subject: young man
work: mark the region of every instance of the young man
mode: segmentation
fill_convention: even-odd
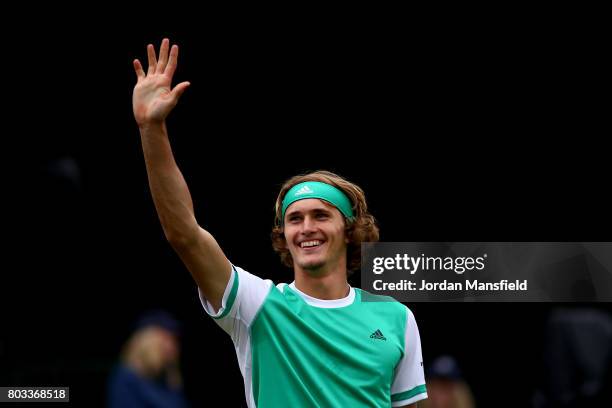
[[[153,46],[148,44],[148,71],[146,75],[138,59],[133,62],[138,80],[133,93],[134,115],[139,126],[151,192],[166,237],[190,271],[197,284],[203,307],[232,338],[245,384],[245,394],[249,407],[364,407],[415,406],[417,401],[427,397],[424,380],[419,334],[413,314],[401,303],[388,301],[349,286],[347,274],[359,268],[361,242],[378,240],[378,231],[373,218],[368,212],[363,190],[331,172],[318,172],[292,178],[283,185],[276,204],[276,225],[272,231],[273,246],[285,264],[294,268],[294,283],[275,285],[231,264],[211,234],[199,226],[195,218],[190,193],[172,154],[164,121],[190,83],[184,82],[170,88],[177,62],[178,47],[163,39],[158,60]]]

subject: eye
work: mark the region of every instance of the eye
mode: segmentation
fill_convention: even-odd
[[[320,214],[317,214],[316,218],[318,219],[325,220],[323,219],[327,219],[329,218],[328,214],[322,213],[318,213]]]
[[[300,217],[296,215],[292,216],[291,215],[288,219],[289,222],[294,223],[299,221],[300,219]]]

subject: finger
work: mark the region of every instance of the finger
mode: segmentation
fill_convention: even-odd
[[[148,61],[148,70],[147,74],[149,75],[155,73],[156,68],[157,64],[154,46],[150,43],[147,47]]]
[[[139,60],[137,59],[136,58],[133,62],[134,68],[137,76],[137,80],[139,81],[145,77],[145,74],[142,66]]]
[[[171,90],[171,94],[174,100],[177,101],[188,87],[190,86],[190,82],[183,82],[181,83],[176,85],[172,91]]]
[[[155,73],[163,73],[166,67],[168,60],[169,40],[166,38],[164,38],[161,43],[159,59],[156,69]]]
[[[168,63],[164,72],[167,76],[168,75],[171,79],[176,69],[179,50],[177,45],[173,45],[170,51],[170,54]]]

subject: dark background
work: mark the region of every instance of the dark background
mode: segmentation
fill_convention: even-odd
[[[0,332],[0,385],[68,385],[73,405],[103,405],[106,379],[135,318],[150,307],[165,307],[185,323],[183,367],[188,397],[199,407],[222,390],[228,406],[240,406],[244,402],[242,381],[230,339],[201,310],[193,281],[163,237],[148,190],[138,131],[132,116],[133,58],[146,59],[145,45],[168,36],[182,48],[175,82],[188,80],[192,83],[168,121],[174,153],[192,191],[199,222],[213,233],[233,263],[275,282],[292,280],[291,271],[281,266],[269,243],[275,196],[284,179],[307,170],[329,169],[363,186],[385,241],[610,241],[609,200],[604,194],[609,182],[609,156],[601,126],[601,56],[591,41],[598,28],[533,20],[448,22],[431,16],[419,26],[415,15],[403,23],[346,19],[341,22],[247,20],[244,15],[234,21],[230,15],[203,17],[199,23],[93,22],[93,18],[73,19],[69,23],[37,21],[14,30],[6,52],[13,109],[6,116],[16,140],[26,145],[21,156],[5,151],[17,189],[6,191],[15,207],[7,215],[7,222],[19,226],[11,235],[2,287],[3,328]],[[411,304],[420,328],[426,362],[445,352],[458,357],[479,406],[527,406],[543,379],[542,358],[545,324],[554,304],[498,303],[490,304]],[[610,311],[610,305],[586,305]]]

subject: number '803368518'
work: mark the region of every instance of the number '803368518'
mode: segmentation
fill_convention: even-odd
[[[66,390],[62,389],[35,389],[37,390],[29,389],[9,389],[7,393],[8,399],[62,399],[66,398]]]

